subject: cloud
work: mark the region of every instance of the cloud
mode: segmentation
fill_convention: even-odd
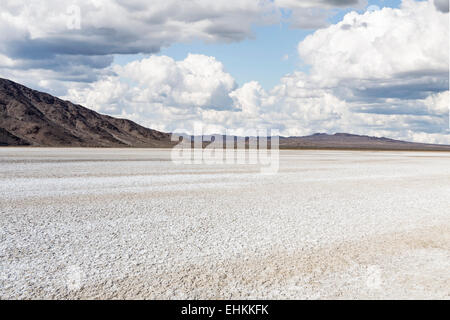
[[[151,2],[140,0],[125,1],[119,0],[84,0],[62,1],[51,0],[41,1],[33,0],[22,1],[3,1],[0,10],[0,25],[3,32],[0,38],[0,51],[15,59],[36,59],[51,58],[55,55],[93,55],[157,53],[161,48],[177,42],[184,42],[198,39],[210,42],[220,41],[225,42],[242,40],[250,35],[252,24],[274,23],[278,17],[276,8],[271,1],[236,0],[216,1],[199,0],[195,1],[155,0]]]
[[[318,7],[325,8],[346,7],[359,6],[364,1],[358,0],[274,0],[275,4],[279,7],[288,8],[305,8]]]
[[[303,12],[302,19],[293,18],[293,26],[311,28],[322,24],[321,19],[329,15],[322,13],[319,8],[330,8],[356,4],[358,1],[283,1],[274,2],[270,0],[202,0],[190,1],[168,0],[154,0],[150,2],[143,0],[62,0],[3,0],[0,9],[0,55],[5,56],[12,60],[16,69],[49,69],[56,70],[61,65],[61,61],[67,61],[67,68],[82,66],[93,67],[92,63],[99,63],[101,56],[105,57],[100,63],[103,67],[111,63],[111,55],[118,54],[157,53],[162,48],[175,43],[197,40],[208,42],[229,42],[240,41],[252,35],[251,26],[278,23],[281,18],[281,9],[313,9]],[[89,59],[81,59],[80,56],[96,57],[94,62]]]
[[[114,76],[107,76],[83,88],[77,88],[69,89],[66,99],[81,103],[98,111],[115,115],[138,116],[141,122],[152,118],[151,124],[159,128],[165,123],[170,124],[175,123],[178,117],[191,117],[196,113],[205,110],[226,110],[232,108],[232,99],[228,94],[238,87],[231,75],[225,72],[223,64],[212,57],[201,55],[189,54],[184,60],[176,61],[166,56],[154,56],[138,61],[134,61],[122,66],[116,65],[112,68]],[[161,123],[156,123],[159,119]]]
[[[431,95],[430,96],[426,98],[424,102],[427,108],[428,113],[430,114],[446,116],[449,115],[450,108],[449,104],[450,100],[449,91],[444,91],[439,93]]]
[[[189,54],[186,59],[180,61],[176,61],[166,56],[155,56],[139,61],[132,62],[123,67],[117,67],[116,72],[123,77],[137,83],[139,87],[143,89],[144,99],[148,99],[152,101],[160,101],[166,105],[186,108],[191,106],[209,109],[225,109],[231,107],[231,100],[227,93],[236,88],[236,84],[231,75],[225,72],[223,64],[212,57],[201,55]],[[146,88],[150,89],[147,96]]]
[[[2,20],[18,34],[12,39],[23,40],[12,49],[19,53],[23,52],[21,46],[31,46],[39,49],[42,54],[84,54],[95,55],[121,53],[123,54],[140,52],[153,53],[174,42],[200,39],[209,41],[240,40],[249,35],[251,24],[257,22],[265,23],[263,15],[269,16],[274,8],[270,1],[233,1],[218,1],[212,2],[204,0],[194,1],[156,0],[149,3],[143,0],[124,1],[120,0],[89,0],[59,1],[53,0],[33,1],[7,1],[1,10]],[[80,29],[70,28],[69,23],[78,12],[67,10],[74,6],[79,8]],[[239,24],[233,23],[240,20]]]
[[[421,141],[428,133],[432,142],[439,134],[441,140],[450,143],[448,132],[448,101],[449,75],[449,40],[448,15],[436,10],[432,1],[417,2],[410,0],[404,0],[399,9],[384,8],[380,10],[360,14],[353,12],[346,15],[341,22],[317,31],[298,44],[298,51],[303,61],[311,66],[309,80],[315,88],[327,88],[339,99],[346,101],[348,109],[352,111],[350,119],[354,129],[377,130],[390,132],[389,136],[397,136],[401,138],[412,138],[418,136],[410,132],[422,132]]]
[[[311,78],[318,82],[317,86],[334,87],[333,92],[341,98],[355,103],[382,102],[390,98],[409,99],[423,99],[432,94],[448,90],[449,84],[448,74],[449,66],[449,46],[444,44],[449,43],[448,15],[437,11],[431,2],[419,2],[404,0],[400,9],[383,8],[382,10],[359,14],[352,12],[346,15],[341,22],[316,32],[308,37],[298,45],[298,52],[302,59],[311,66]]]
[[[46,75],[54,75],[54,80],[72,75],[73,81],[94,81],[103,76],[104,70],[112,63],[114,54],[156,53],[162,48],[175,43],[202,40],[208,42],[224,42],[239,41],[251,36],[251,25],[278,22],[279,13],[271,1],[267,0],[256,1],[250,0],[221,0],[215,1],[201,0],[193,1],[155,0],[150,2],[143,0],[73,0],[69,1],[51,0],[42,1],[38,0],[3,0],[0,10],[0,74],[11,74],[11,70],[4,69],[13,67],[17,74],[21,70],[52,70]],[[83,77],[81,72],[87,72],[87,76]]]
[[[385,9],[360,14],[353,12],[347,14],[341,22],[317,31],[298,44],[298,51],[303,60],[310,65],[310,73],[294,72],[283,77],[278,85],[268,91],[263,89],[257,81],[248,82],[237,88],[233,78],[215,58],[202,55],[188,55],[185,60],[177,61],[165,56],[154,56],[122,66],[114,66],[110,69],[114,76],[106,75],[100,80],[86,87],[73,89],[67,98],[107,113],[129,117],[148,126],[161,130],[171,131],[177,128],[192,128],[194,123],[202,122],[210,133],[233,127],[238,132],[259,127],[279,129],[283,135],[305,135],[317,132],[348,132],[424,142],[450,143],[448,116],[448,15],[436,10],[432,1],[426,2],[404,1],[400,9]]]
[[[434,3],[437,9],[442,12],[447,13],[449,12],[449,1],[447,0],[434,0]]]
[[[112,75],[111,65],[115,54],[154,54],[175,43],[195,41],[199,40],[211,43],[216,42],[237,42],[252,36],[252,26],[279,23],[282,18],[282,10],[293,8],[297,11],[290,19],[293,27],[308,28],[325,26],[329,12],[324,12],[321,8],[329,9],[341,5],[334,1],[285,2],[278,5],[271,0],[202,0],[190,1],[168,0],[155,0],[150,2],[145,0],[3,0],[0,9],[0,76],[10,78],[39,90],[43,90],[59,95],[66,95],[68,88],[82,88],[84,83],[90,83]],[[303,3],[301,9],[295,8],[299,3]],[[348,1],[347,4],[351,5],[357,1]],[[217,108],[221,108],[216,100]]]
[[[233,97],[235,108],[242,113],[252,117],[256,117],[260,114],[261,110],[266,102],[268,95],[265,91],[257,81],[250,81],[252,82],[245,83],[242,87],[237,89],[229,94],[232,99]]]
[[[449,35],[448,28],[448,15],[442,14],[436,11],[430,2],[416,2],[409,0],[404,0],[401,9],[382,8],[382,10],[360,14],[353,12],[346,15],[342,21],[325,29],[319,30],[302,41],[298,47],[299,54],[304,61],[312,66],[312,71],[315,76],[334,81],[353,78],[362,79],[369,77],[375,79],[389,79],[393,77],[431,75],[442,72],[448,72],[448,47],[441,44],[448,42]]]
[[[288,10],[289,14],[289,18],[287,20],[289,24],[292,28],[307,29],[314,29],[323,28],[329,25],[328,19],[336,14],[338,8],[345,8],[362,9],[366,4],[366,0],[345,0],[341,1],[337,0],[319,0],[314,1],[292,0],[275,0],[275,5],[281,9]]]
[[[303,29],[316,29],[323,28],[329,25],[328,19],[335,13],[334,10],[325,9],[321,8],[304,8],[302,7],[298,8],[294,7],[296,8],[291,9],[291,14],[289,18],[289,23],[290,27],[294,28]]]

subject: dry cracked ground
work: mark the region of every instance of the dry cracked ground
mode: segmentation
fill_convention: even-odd
[[[285,299],[450,298],[450,153],[417,152],[281,151],[278,174],[264,175],[257,166],[229,164],[219,165],[177,165],[170,161],[170,150],[144,149],[107,149],[1,148],[0,156],[0,299],[116,299],[215,299],[280,298]]]

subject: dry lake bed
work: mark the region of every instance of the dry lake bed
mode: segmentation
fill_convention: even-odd
[[[170,161],[170,150],[146,149],[90,149],[0,148],[0,299],[77,298],[224,299],[271,298],[282,299],[383,298],[450,298],[450,153],[416,152],[300,151],[280,151],[280,170],[274,175],[260,174],[259,167],[247,165],[176,165]]]

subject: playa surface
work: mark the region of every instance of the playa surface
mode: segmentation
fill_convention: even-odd
[[[273,299],[388,298],[450,298],[450,153],[418,152],[299,151],[281,150],[279,173],[272,175],[261,174],[259,166],[241,165],[176,165],[170,161],[170,150],[148,149],[100,149],[0,148],[0,299],[68,298],[225,299],[269,298]]]

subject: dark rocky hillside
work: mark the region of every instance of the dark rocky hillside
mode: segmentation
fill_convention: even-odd
[[[94,111],[68,101],[64,101],[46,93],[33,90],[9,80],[0,78],[0,145],[64,146],[83,147],[166,147],[171,145],[169,134],[146,128],[126,119],[120,119],[100,114]]]

